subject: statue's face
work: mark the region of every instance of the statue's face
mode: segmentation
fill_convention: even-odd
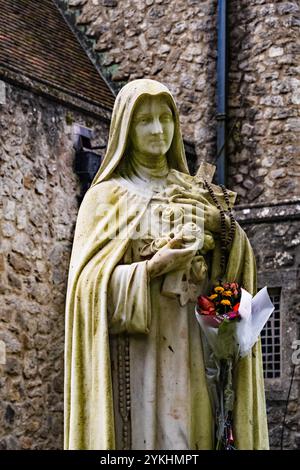
[[[142,97],[135,108],[131,124],[129,135],[133,149],[146,156],[147,157],[153,157],[166,154],[171,145],[174,133],[174,120],[173,115],[167,100],[162,94],[154,97],[148,96]]]

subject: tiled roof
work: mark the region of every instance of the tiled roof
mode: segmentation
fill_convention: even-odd
[[[27,76],[62,92],[101,107],[112,109],[114,101],[114,96],[108,85],[98,72],[88,57],[74,34],[65,21],[54,2],[50,0],[0,0],[0,64],[5,67],[21,75]]]

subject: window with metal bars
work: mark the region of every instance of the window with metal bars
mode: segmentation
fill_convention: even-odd
[[[264,373],[264,378],[279,378],[281,374],[281,330],[280,307],[280,302],[281,288],[269,288],[268,290],[270,297],[275,309],[261,333],[262,350]]]

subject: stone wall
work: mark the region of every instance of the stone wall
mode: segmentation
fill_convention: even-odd
[[[64,306],[69,259],[81,188],[73,167],[74,151],[72,147],[72,122],[95,128],[97,145],[107,139],[107,124],[14,86],[6,84],[6,104],[1,106],[0,126],[1,194],[1,218],[0,287],[1,291],[0,338],[6,344],[6,364],[0,365],[0,449],[46,449],[61,448],[63,440],[63,372],[64,330]]]
[[[283,1],[243,0],[234,0],[230,2],[229,25],[231,31],[229,101],[230,116],[229,127],[236,123],[229,146],[230,166],[229,185],[238,192],[243,202],[271,201],[284,199],[300,195],[300,161],[297,157],[299,152],[300,136],[300,81],[299,77],[300,67],[299,57],[300,39],[299,29],[300,23],[300,6],[298,1],[288,2]]]
[[[229,3],[230,52],[229,75],[229,129],[235,124],[229,143],[229,186],[239,193],[238,202],[252,202],[284,199],[291,196],[300,196],[300,162],[297,158],[297,149],[299,145],[300,120],[299,116],[300,90],[298,50],[300,46],[300,7],[298,1],[234,0]],[[204,160],[214,162],[216,155],[216,63],[217,51],[216,18],[217,0],[58,0],[69,7],[68,12],[74,14],[77,27],[90,43],[101,64],[102,69],[116,90],[127,81],[135,78],[148,77],[162,81],[170,88],[178,104],[185,138],[195,143],[198,161]]]

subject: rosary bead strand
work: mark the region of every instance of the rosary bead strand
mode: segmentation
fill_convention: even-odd
[[[124,430],[124,442],[126,439],[126,445],[127,449],[131,449],[130,434],[130,425],[131,405],[131,401],[130,378],[130,351],[129,338],[126,334],[125,341],[125,384],[126,388],[125,403],[126,409],[125,413],[126,417],[126,427]],[[126,434],[125,432],[126,429]]]
[[[119,409],[121,417],[123,422],[122,437],[122,446],[123,450],[128,450],[131,448],[130,429],[131,400],[130,387],[130,368],[129,345],[129,339],[127,335],[125,339],[120,337],[118,339],[118,359],[119,399]]]
[[[225,201],[227,205],[229,215],[230,219],[230,227],[229,236],[227,242],[227,248],[229,249],[232,243],[234,236],[236,227],[235,222],[235,220],[232,213],[229,196],[228,192],[225,186],[221,184],[221,188],[223,192]]]
[[[219,202],[210,184],[205,179],[204,181],[205,185],[210,195],[212,200],[220,212],[220,226],[221,258],[220,262],[221,272],[221,276],[223,276],[225,270],[226,264],[227,253],[232,243],[234,236],[236,227],[235,220],[232,213],[230,205],[230,201],[228,192],[225,186],[221,185],[221,187],[227,207],[228,214],[230,219],[230,224],[229,235],[227,239],[226,232],[226,224],[225,211]]]

